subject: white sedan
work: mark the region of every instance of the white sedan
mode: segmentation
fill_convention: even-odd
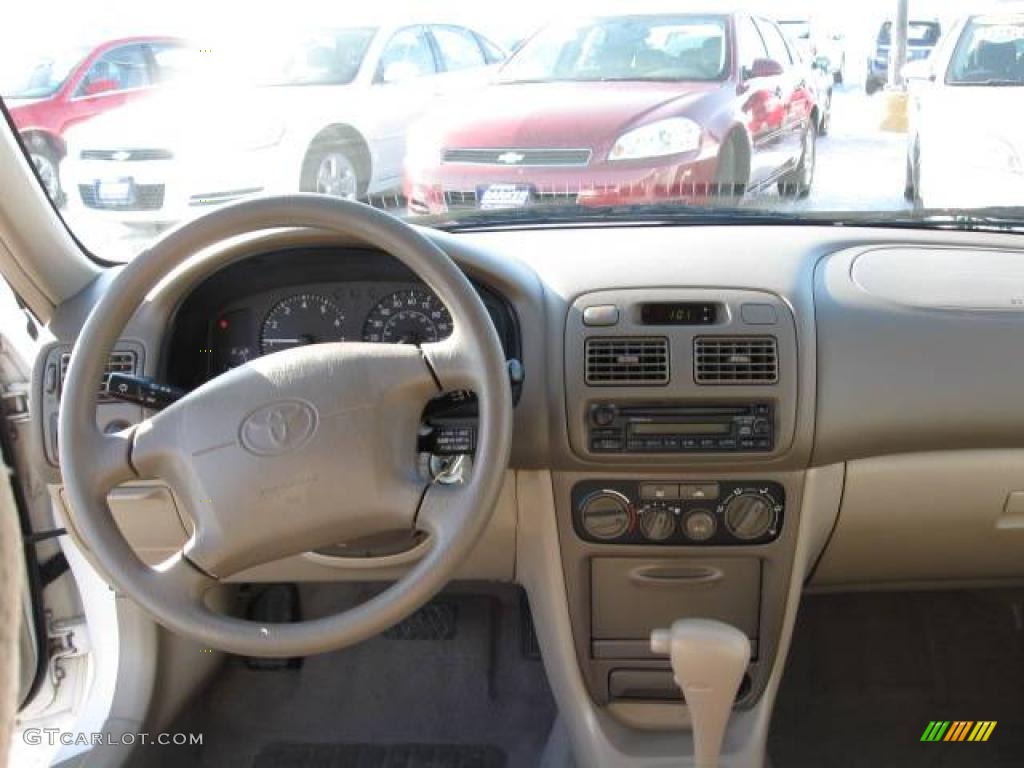
[[[979,208],[1005,205],[1010,201],[1024,201],[1024,137],[1020,129],[1020,118],[1024,113],[1024,4],[1005,3],[995,6],[991,13],[976,13],[959,20],[927,60],[912,63],[905,68],[910,94],[906,187],[905,196],[921,209]]]
[[[498,47],[473,30],[450,24],[415,24],[402,27],[371,26],[321,30],[294,38],[294,42],[275,41],[245,63],[250,86],[240,86],[238,77],[217,78],[220,68],[203,66],[151,99],[107,113],[69,132],[67,160],[62,168],[62,182],[69,191],[69,208],[78,216],[135,225],[165,225],[189,218],[207,208],[260,193],[317,192],[353,200],[398,190],[408,126],[439,98],[482,84],[504,55]]]

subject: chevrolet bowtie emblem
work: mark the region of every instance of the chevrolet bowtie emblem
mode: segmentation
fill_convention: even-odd
[[[502,153],[495,159],[500,163],[508,165],[514,165],[520,163],[525,159],[525,155],[512,151]]]

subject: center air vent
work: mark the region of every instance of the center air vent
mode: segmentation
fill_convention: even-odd
[[[738,385],[753,385],[774,384],[778,382],[778,356],[776,339],[772,337],[699,337],[694,341],[694,376],[697,384]]]
[[[107,377],[110,373],[123,373],[132,375],[136,373],[137,358],[135,353],[130,351],[116,351],[111,354],[105,367],[102,381],[98,384],[98,388],[101,395],[99,399],[102,401],[107,399],[103,394]],[[60,360],[60,386],[62,391],[70,360],[70,353],[63,353]]]
[[[668,340],[660,337],[641,338],[591,338],[586,340],[585,349],[586,365],[585,378],[587,385],[629,385],[650,386],[667,384],[669,380],[669,361]]]

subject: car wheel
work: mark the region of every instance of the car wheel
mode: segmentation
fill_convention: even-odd
[[[43,137],[37,135],[29,138],[27,142],[27,146],[29,157],[38,175],[49,198],[58,205],[63,204],[63,197],[59,177],[59,158],[50,145]]]
[[[804,199],[810,194],[816,168],[816,143],[818,132],[814,120],[807,123],[803,138],[803,147],[800,161],[796,168],[785,176],[778,184],[779,193],[785,197]]]
[[[339,143],[313,145],[308,152],[304,163],[300,191],[317,193],[348,200],[358,199],[362,186],[354,153],[348,145]]]
[[[719,153],[715,179],[717,190],[714,201],[729,205],[735,205],[741,200],[745,193],[747,184],[747,171],[743,159],[743,152],[734,133],[722,146]]]

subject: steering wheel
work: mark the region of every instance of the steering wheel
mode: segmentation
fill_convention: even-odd
[[[507,466],[512,424],[511,393],[500,339],[476,291],[451,258],[414,228],[366,205],[315,195],[296,195],[257,199],[225,207],[173,230],[123,268],[94,307],[75,344],[63,390],[59,419],[59,455],[75,535],[114,587],[132,598],[169,629],[215,648],[243,655],[276,657],[308,655],[354,644],[377,634],[415,611],[446,584],[486,527],[500,492]],[[400,259],[441,298],[453,317],[453,332],[447,339],[419,346],[341,342],[300,347],[256,359],[209,381],[169,407],[118,433],[106,434],[97,427],[96,388],[109,353],[138,306],[161,281],[174,288],[173,271],[193,255],[230,238],[269,228],[312,228],[357,238]],[[203,594],[223,580],[250,567],[362,536],[409,530],[426,531],[430,543],[425,556],[389,588],[363,604],[331,616],[288,624],[259,623],[220,614],[208,606]],[[194,521],[194,533],[181,551],[154,569],[142,564],[120,532],[107,503],[107,495],[117,484],[138,479],[161,479],[172,488]],[[417,469],[417,435],[425,405],[440,391],[473,389],[479,403],[479,428],[472,474],[462,486],[433,484]],[[229,249],[211,250],[212,267],[228,261]]]

